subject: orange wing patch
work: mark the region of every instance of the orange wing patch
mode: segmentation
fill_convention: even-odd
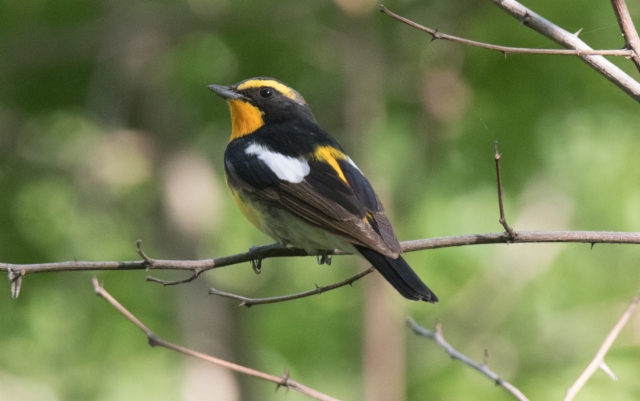
[[[311,156],[311,158],[318,161],[322,161],[327,163],[335,170],[338,175],[345,183],[349,184],[341,168],[338,163],[338,160],[346,160],[347,156],[339,150],[329,146],[319,146],[314,152]]]

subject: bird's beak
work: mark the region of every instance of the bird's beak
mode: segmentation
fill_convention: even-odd
[[[234,91],[231,87],[227,86],[215,85],[209,85],[208,88],[213,92],[225,99],[231,100],[236,99],[240,99],[244,97],[240,94]]]

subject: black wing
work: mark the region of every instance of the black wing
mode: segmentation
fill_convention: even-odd
[[[325,160],[308,160],[310,171],[301,183],[293,183],[280,180],[267,164],[255,156],[248,156],[243,153],[225,157],[225,166],[229,183],[233,186],[255,194],[266,201],[273,201],[299,218],[357,245],[368,247],[395,259],[402,251],[394,234],[390,223],[386,217],[383,207],[368,181],[360,171],[345,158],[334,159],[330,162]]]

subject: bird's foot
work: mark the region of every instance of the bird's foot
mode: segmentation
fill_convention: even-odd
[[[266,252],[271,250],[284,248],[287,246],[285,242],[281,241],[268,245],[261,246],[255,245],[250,248],[248,252],[261,253]],[[261,255],[250,261],[252,268],[256,274],[260,274],[261,270],[263,257]]]
[[[251,265],[253,270],[256,274],[260,274],[262,266],[261,266],[263,258],[261,257],[258,258],[253,260],[251,260]]]
[[[316,255],[317,263],[320,265],[326,264],[327,265],[331,265],[332,261],[332,255],[328,255],[326,252],[318,255]]]
[[[272,250],[277,249],[285,248],[287,245],[284,241],[280,241],[272,244],[266,245],[256,245],[252,246],[249,250],[251,252],[264,252]]]

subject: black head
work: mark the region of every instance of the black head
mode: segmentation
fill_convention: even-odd
[[[234,108],[244,108],[243,103],[256,107],[261,112],[264,123],[275,123],[298,119],[310,120],[315,122],[315,119],[310,108],[300,94],[292,88],[281,82],[272,78],[262,77],[258,77],[245,80],[235,85],[229,86],[210,85],[209,89],[223,98],[227,99],[232,109],[232,115]]]

